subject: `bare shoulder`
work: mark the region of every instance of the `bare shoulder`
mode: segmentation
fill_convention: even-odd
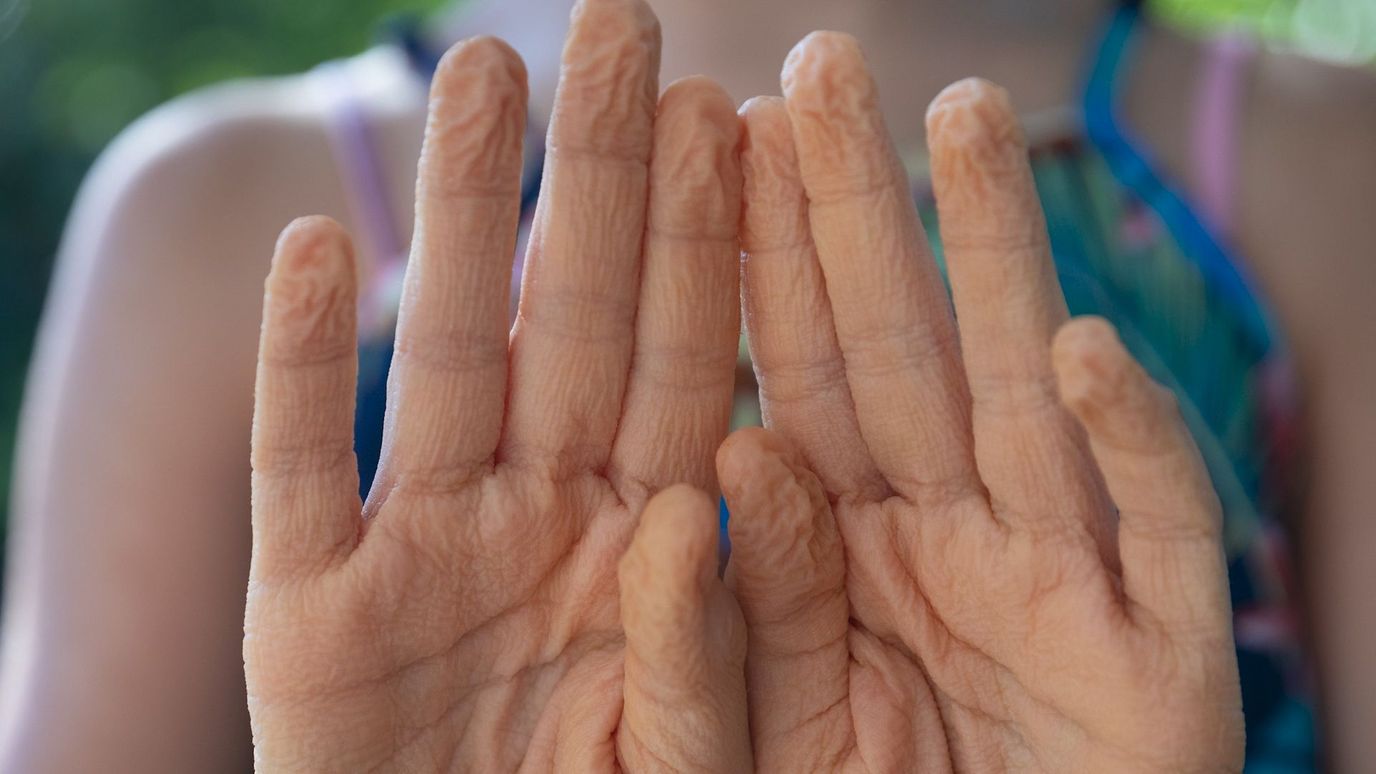
[[[219,325],[222,330],[252,326],[275,232],[290,219],[286,212],[328,204],[293,178],[319,177],[313,171],[330,167],[309,157],[321,143],[306,110],[293,106],[287,95],[297,87],[289,79],[221,85],[171,101],[134,123],[110,144],[88,174],[76,198],[63,235],[35,358],[35,380],[51,375],[69,383],[73,370],[89,373],[103,361],[90,359],[89,352],[112,353],[108,367],[120,362],[158,371],[164,347],[146,345],[174,341],[179,332]],[[252,346],[252,337],[236,336],[229,350]],[[31,389],[29,411],[35,398],[56,394],[56,389]]]
[[[317,72],[304,75],[230,83],[190,94],[158,108],[128,128],[104,152],[83,183],[64,232],[38,342],[25,404],[25,440],[45,447],[67,417],[99,410],[99,423],[109,425],[134,405],[182,406],[200,424],[217,415],[234,427],[249,411],[263,285],[278,232],[297,216],[322,213],[346,221],[346,202],[327,139],[326,110]],[[141,437],[135,432],[109,427],[110,437]]]
[[[81,190],[68,225],[64,254],[90,240],[131,239],[165,244],[182,233],[194,238],[212,237],[246,246],[263,244],[260,226],[272,225],[266,246],[285,223],[302,214],[344,215],[344,202],[326,130],[333,100],[345,89],[386,129],[423,113],[424,89],[407,77],[395,51],[376,49],[333,65],[330,74],[318,70],[291,76],[237,81],[210,87],[169,102],[133,124],[111,144],[93,168]]]
[[[297,216],[322,213],[347,222],[347,204],[328,140],[327,120],[332,86],[320,71],[305,74],[226,83],[181,97],[151,112],[124,131],[99,158],[80,190],[64,233],[42,336],[46,339],[71,337],[75,328],[137,323],[164,337],[189,321],[168,316],[186,313],[205,320],[207,331],[249,331],[236,338],[236,350],[252,347],[263,281],[278,231]],[[349,71],[348,85],[384,125],[402,124],[423,113],[424,88],[412,83],[405,89],[394,56],[377,49],[336,65]],[[399,164],[398,179],[413,178],[414,168]]]
[[[225,222],[279,188],[285,171],[301,172],[320,168],[322,137],[319,102],[312,94],[309,74],[283,78],[242,81],[210,87],[169,102],[132,124],[107,147],[91,170],[78,195],[65,233],[63,258],[75,251],[110,255],[111,239],[166,243],[182,230],[198,234],[215,221]]]

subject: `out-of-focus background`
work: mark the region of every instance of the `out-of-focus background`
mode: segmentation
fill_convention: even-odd
[[[212,83],[247,76],[293,73],[366,48],[389,15],[428,12],[445,0],[239,0],[0,0],[0,483],[0,537],[7,520],[14,435],[27,364],[62,226],[83,176],[103,147],[132,121],[167,99]]]
[[[131,121],[163,101],[210,83],[245,76],[297,72],[326,60],[363,50],[388,15],[423,13],[443,4],[442,0],[129,0],[0,0],[0,501],[0,541],[7,518],[14,432],[27,363],[62,225],[84,172],[104,146]],[[1376,57],[1376,4],[1370,0],[1158,0],[1148,3],[1150,13],[1174,25],[1207,31],[1230,25],[1246,26],[1274,45],[1298,49],[1321,58],[1369,65]]]

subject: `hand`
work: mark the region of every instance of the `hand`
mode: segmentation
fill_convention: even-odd
[[[928,113],[934,180],[959,330],[878,111],[874,87],[856,43],[843,35],[818,33],[797,46],[784,69],[785,100],[757,100],[746,107],[744,269],[746,322],[767,424],[792,443],[761,429],[732,436],[718,455],[718,472],[732,512],[728,583],[739,599],[749,631],[747,679],[755,760],[763,771],[857,770],[1240,771],[1243,731],[1217,501],[1196,450],[1167,393],[1150,382],[1102,320],[1067,320],[1020,129],[1006,94],[984,82],[966,80],[942,93]]]
[[[523,66],[509,47],[488,38],[451,50],[436,76],[419,175],[415,246],[406,280],[389,389],[384,459],[366,505],[359,502],[351,435],[355,364],[355,260],[340,228],[325,219],[300,220],[283,234],[267,284],[253,441],[254,545],[243,651],[259,770],[318,772],[508,770],[739,770],[750,766],[743,689],[744,632],[739,611],[716,577],[717,503],[685,486],[650,496],[674,481],[715,492],[712,456],[728,429],[738,325],[739,120],[727,95],[703,78],[677,83],[657,103],[658,23],[640,0],[585,0],[575,12],[549,137],[548,163],[515,327],[508,336],[506,299],[517,224],[526,87]]]

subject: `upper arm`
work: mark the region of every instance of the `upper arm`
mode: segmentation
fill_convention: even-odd
[[[78,469],[84,486],[104,477],[102,499],[113,492],[138,495],[147,488],[144,476],[167,485],[168,472],[205,454],[241,450],[247,439],[246,423],[229,419],[248,416],[262,287],[276,231],[291,218],[293,193],[275,184],[285,131],[263,116],[248,114],[211,96],[156,110],[117,139],[97,163],[80,191],[63,238],[26,396],[19,462],[17,514],[48,510],[47,498],[66,494]],[[157,465],[120,463],[114,448],[155,455]]]
[[[332,203],[319,195],[319,135],[253,110],[253,94],[241,92],[204,95],[162,108],[132,127],[103,155],[82,187],[64,235],[25,398],[15,474],[14,531],[6,582],[4,720],[0,767],[18,769],[89,768],[113,756],[147,761],[147,771],[243,769],[248,741],[239,651],[249,541],[248,443],[261,290],[276,232],[303,209]]]

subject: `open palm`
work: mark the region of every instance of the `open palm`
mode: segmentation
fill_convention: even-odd
[[[747,668],[754,753],[762,771],[869,770],[1215,771],[1241,768],[1242,725],[1217,503],[1197,453],[1168,396],[1131,360],[1106,322],[1090,319],[1067,322],[1021,133],[1007,95],[986,83],[968,80],[945,91],[928,113],[934,180],[959,328],[878,111],[873,81],[853,39],[819,32],[797,46],[784,70],[785,99],[759,99],[745,108],[744,309],[768,430],[746,431],[728,440],[718,456],[718,473],[732,510],[732,556],[727,578],[741,604],[750,634]]]
[[[741,668],[746,644],[739,611],[715,576],[716,505],[687,487],[652,495],[675,481],[715,492],[712,456],[728,427],[738,324],[739,119],[724,92],[703,79],[679,82],[657,100],[659,26],[640,0],[585,0],[575,13],[549,136],[548,159],[516,324],[509,334],[507,301],[518,216],[526,85],[522,63],[505,44],[483,38],[455,47],[437,73],[419,176],[415,247],[407,275],[390,380],[383,460],[367,503],[359,503],[351,434],[355,369],[355,266],[341,228],[324,218],[299,221],[283,234],[268,282],[254,424],[254,548],[244,650],[258,767],[270,771],[613,770],[616,766],[737,769],[749,764]]]

